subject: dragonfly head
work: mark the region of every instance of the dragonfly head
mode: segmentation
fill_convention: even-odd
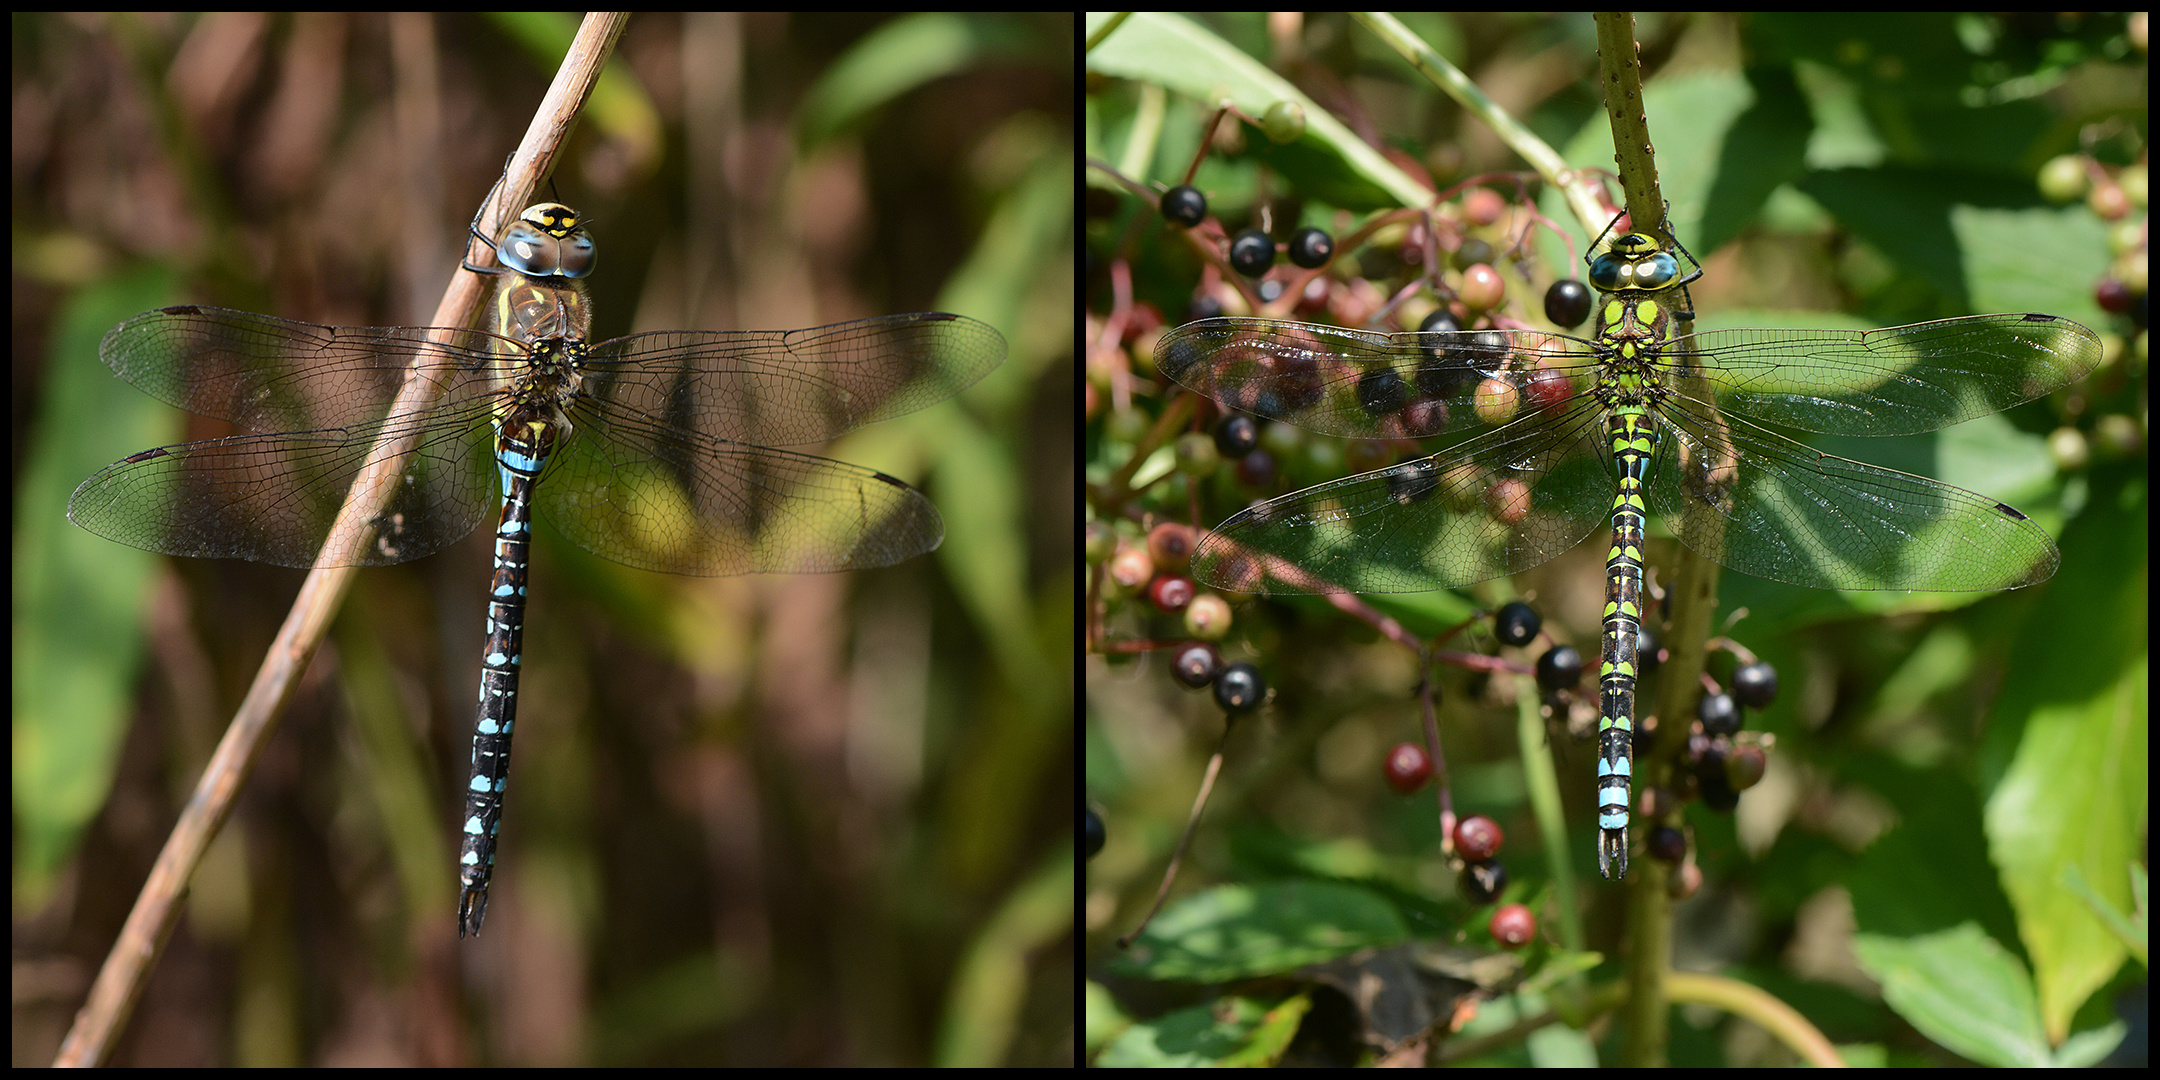
[[[1589,272],[1591,285],[1604,292],[1632,289],[1653,291],[1669,287],[1680,278],[1680,262],[1671,254],[1661,249],[1651,237],[1638,233],[1624,233],[1615,237],[1609,249],[1592,262]]]
[[[502,265],[529,277],[583,278],[592,272],[596,256],[595,246],[576,210],[559,203],[542,203],[528,208],[505,231],[496,245],[496,254]]]

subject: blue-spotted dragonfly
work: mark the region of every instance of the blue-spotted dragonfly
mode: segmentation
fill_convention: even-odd
[[[1746,574],[1818,589],[1954,591],[2013,589],[2050,578],[2060,557],[2046,531],[2006,504],[1930,479],[1828,455],[1770,429],[1880,437],[1930,431],[2029,401],[2082,378],[2101,358],[2100,340],[2082,324],[2043,314],[1989,314],[1874,330],[1732,329],[1671,336],[1700,268],[1644,233],[1622,232],[1591,248],[1589,280],[1601,295],[1592,339],[1511,329],[1387,334],[1249,318],[1210,318],[1173,329],[1156,346],[1157,368],[1170,378],[1229,407],[1334,436],[1390,440],[1457,437],[1451,449],[1265,501],[1230,517],[1203,539],[1192,556],[1195,577],[1218,587],[1261,593],[1411,592],[1463,586],[1540,566],[1611,522],[1600,669],[1599,866],[1607,878],[1626,874],[1637,644],[1642,615],[1644,519],[1653,514],[1696,554]]]
[[[429,555],[470,534],[491,509],[499,509],[470,781],[461,833],[459,935],[477,934],[485,913],[514,725],[532,507],[565,538],[597,556],[642,569],[688,575],[819,572],[884,567],[935,549],[943,537],[938,512],[918,490],[884,473],[785,448],[826,442],[858,426],[919,410],[968,388],[1004,359],[1004,339],[986,324],[950,313],[910,313],[794,331],[666,331],[588,342],[590,313],[583,285],[596,251],[574,210],[550,202],[529,208],[493,245],[499,269],[489,328],[338,328],[203,306],[168,307],[126,320],[104,336],[99,355],[125,380],[173,406],[232,422],[251,434],[142,451],[97,472],[72,494],[69,519],[102,537],[153,552],[290,566],[395,564]],[[323,549],[357,476],[379,447],[408,436],[418,443],[373,525],[372,542],[329,555]],[[430,406],[402,416],[389,411],[411,370],[438,381]]]

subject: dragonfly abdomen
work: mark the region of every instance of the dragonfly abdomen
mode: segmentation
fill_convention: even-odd
[[[531,494],[536,479],[556,445],[557,427],[544,419],[505,426],[498,444],[497,460],[505,486],[505,499],[496,535],[474,743],[461,846],[460,938],[477,934],[484,914],[506,784],[517,703],[531,531]]]
[[[1600,712],[1598,746],[1599,861],[1601,874],[1607,878],[1624,877],[1627,866],[1627,833],[1632,775],[1633,719],[1644,566],[1645,509],[1643,480],[1655,451],[1656,431],[1652,419],[1638,406],[1622,406],[1609,415],[1609,434],[1618,489],[1612,509],[1612,544],[1608,559],[1599,681]]]

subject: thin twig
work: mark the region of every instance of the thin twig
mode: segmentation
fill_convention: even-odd
[[[1220,772],[1225,756],[1225,747],[1234,723],[1233,718],[1227,716],[1221,740],[1211,758],[1182,835],[1167,865],[1156,895],[1148,911],[1134,928],[1118,940],[1119,948],[1128,948],[1145,930],[1162,906],[1179,870],[1184,855],[1193,836]]]

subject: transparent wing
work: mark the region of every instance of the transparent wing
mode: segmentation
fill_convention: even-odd
[[[145,550],[190,557],[234,558],[292,567],[313,566],[355,478],[385,438],[411,436],[420,448],[405,464],[370,548],[349,560],[358,565],[389,565],[430,554],[470,533],[493,504],[489,389],[504,340],[482,332],[420,328],[336,328],[214,308],[183,306],[145,313],[115,326],[101,344],[101,357],[123,378],[156,397],[198,414],[225,419],[257,434],[158,448],[130,456],[93,474],[70,497],[69,519],[100,536]],[[384,415],[416,361],[439,383],[433,406],[393,421]]]
[[[1667,424],[1649,478],[1649,507],[1687,546],[1706,558],[1743,573],[1809,587],[1863,590],[1903,589],[1952,592],[2016,588],[2048,579],[2058,566],[2059,554],[2044,529],[2000,502],[1930,479],[1824,454],[1739,418],[1717,414],[1692,399],[1673,398],[1659,407]]]
[[[177,306],[144,313],[116,325],[101,342],[100,357],[123,379],[154,397],[198,415],[231,421],[245,430],[264,433],[334,429],[381,421],[416,360],[437,383],[441,396],[453,398],[476,392],[497,372],[496,360],[524,352],[513,343],[484,331],[417,327],[357,328],[322,326],[214,307]]]
[[[696,575],[818,572],[887,566],[937,548],[943,525],[930,501],[912,486],[873,470],[783,449],[692,438],[679,429],[588,410],[581,417],[577,436],[558,452],[535,490],[541,519],[581,547],[621,564],[670,573]]]
[[[1444,453],[1306,489],[1248,508],[1206,535],[1193,556],[1194,575],[1209,584],[1238,591],[1272,593],[1409,592],[1461,586],[1538,566],[1571,548],[1607,519],[1616,487],[1604,448],[1603,406],[1587,396],[1566,407],[1534,413]]]
[[[353,483],[390,426],[380,421],[352,428],[226,438],[160,448],[136,454],[96,472],[71,495],[68,516],[76,524],[107,539],[149,551],[186,557],[233,558],[272,565],[313,567]],[[346,565],[389,565],[429,555],[469,534],[494,506],[492,428],[487,408],[440,408],[393,426],[418,435],[419,448],[406,459],[388,504],[377,520],[374,542]]]
[[[592,346],[586,366],[585,391],[609,410],[712,440],[788,447],[824,442],[858,426],[912,412],[952,396],[979,380],[1003,360],[1006,345],[995,329],[975,320],[943,312],[888,316],[795,331],[657,332],[618,338]]]
[[[1480,331],[1386,334],[1248,318],[1213,318],[1166,331],[1156,346],[1156,366],[1167,377],[1229,407],[1322,433],[1357,438],[1421,438],[1486,430],[1494,426],[1493,416],[1518,407],[1507,395],[1525,395],[1544,408],[1581,392],[1595,382],[1600,356],[1593,343],[1527,331]]]
[[[823,442],[865,423],[913,412],[962,391],[1003,361],[1005,341],[985,323],[945,313],[916,313],[785,332],[662,332],[630,336],[596,345],[582,368],[584,396],[569,404],[574,435],[558,453],[536,489],[541,518],[581,547],[620,563],[673,573],[698,575],[823,571],[889,565],[932,550],[942,539],[942,523],[927,497],[884,473],[778,447]]]
[[[1993,314],[1864,331],[1808,329],[1741,329],[1713,331],[1675,339],[1666,349],[1666,356],[1700,355],[1700,377],[1713,386],[1719,409],[1769,423],[1819,433],[1872,436],[1920,433],[2000,411],[2051,392],[2088,374],[2101,359],[2101,342],[2091,330],[2075,322],[2042,314]]]

